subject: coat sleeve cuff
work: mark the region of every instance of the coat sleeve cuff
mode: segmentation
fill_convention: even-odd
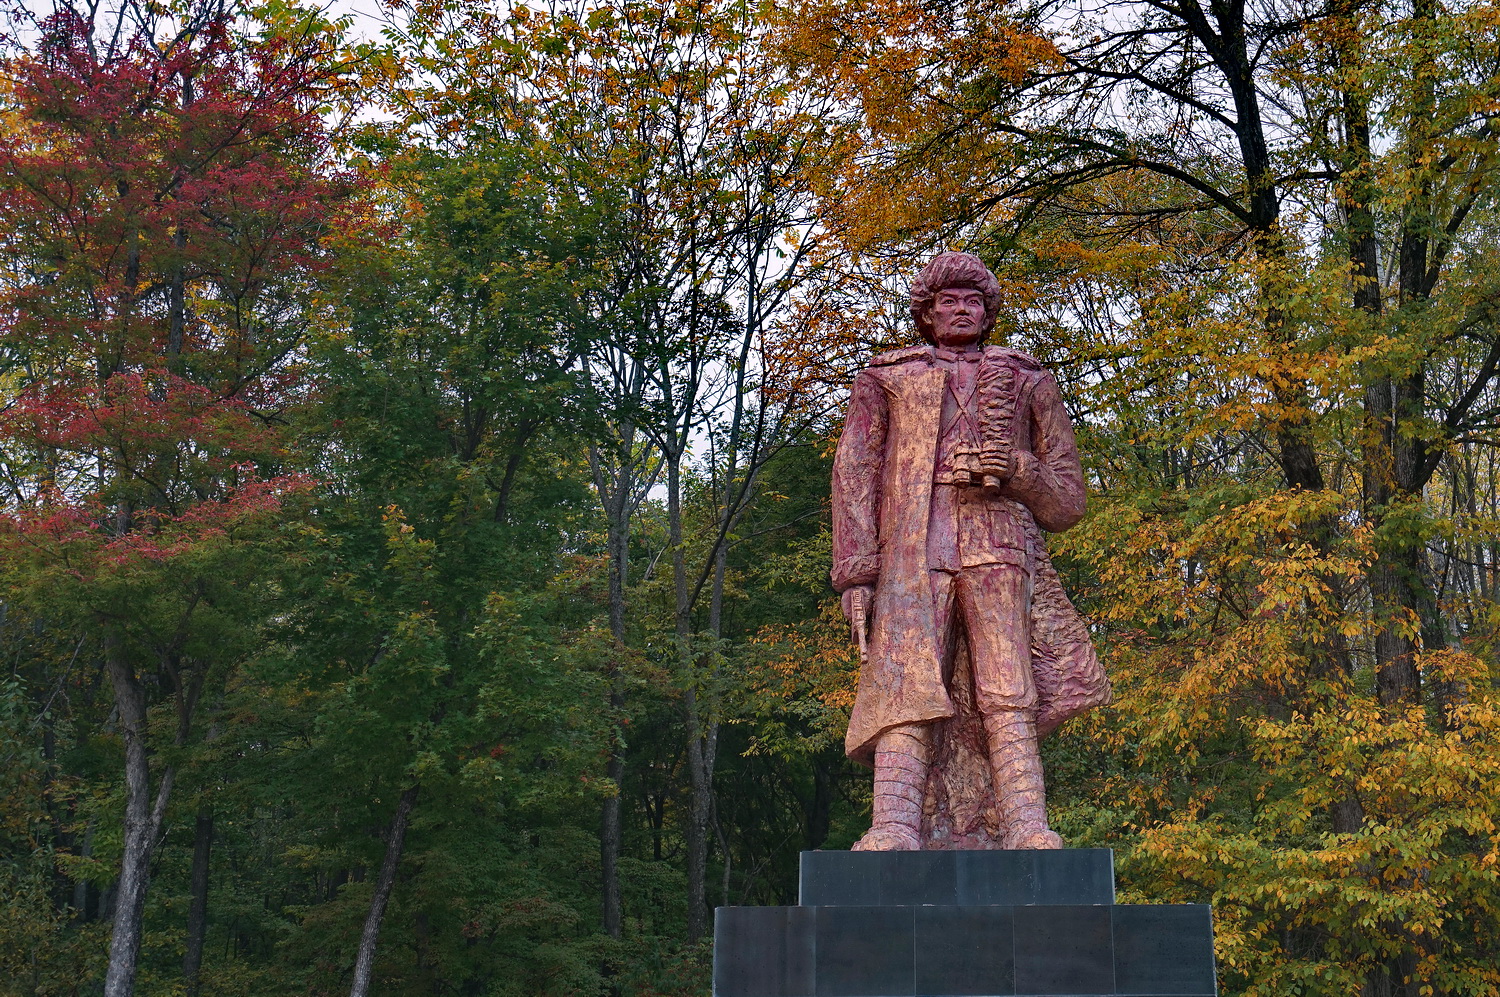
[[[836,562],[831,573],[831,579],[834,589],[840,593],[854,586],[875,584],[879,574],[879,561],[877,555],[862,555],[843,559]]]
[[[1020,491],[1030,493],[1040,484],[1039,459],[1031,452],[1019,449],[1013,452],[1015,466],[1011,476],[1010,482],[1013,487]]]

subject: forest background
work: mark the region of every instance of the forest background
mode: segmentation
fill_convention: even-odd
[[[924,256],[945,245],[978,251],[1001,278],[1007,302],[996,334],[1056,371],[1078,430],[1091,492],[1089,517],[1051,548],[1113,677],[1116,701],[1045,743],[1052,821],[1071,845],[1115,848],[1123,901],[1212,902],[1222,992],[1255,996],[1500,994],[1500,702],[1497,698],[1500,361],[1500,6],[1468,0],[1141,0],[550,3],[388,2],[378,37],[288,0],[66,0],[44,12],[12,7],[3,40],[0,208],[0,994],[707,994],[712,905],[792,903],[799,850],[847,847],[868,822],[868,779],[840,751],[856,664],[828,582],[828,464],[851,371],[879,350],[911,341],[902,294]]]

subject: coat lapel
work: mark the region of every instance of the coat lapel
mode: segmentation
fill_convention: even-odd
[[[887,397],[890,418],[885,455],[880,520],[881,574],[871,626],[869,657],[861,669],[859,688],[846,740],[849,755],[869,762],[879,733],[897,724],[927,721],[953,715],[953,707],[943,681],[938,657],[930,582],[927,576],[927,535],[942,404],[946,385],[946,372],[931,364],[910,363],[882,370],[878,380]]]

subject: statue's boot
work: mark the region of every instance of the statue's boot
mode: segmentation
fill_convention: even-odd
[[[893,728],[881,735],[876,747],[872,828],[851,849],[858,851],[918,850],[921,846],[920,830],[927,775],[931,751],[927,725],[913,724]]]
[[[1042,767],[1038,747],[1034,715],[1028,710],[1009,710],[983,717],[990,751],[990,760],[999,817],[1005,829],[1004,846],[1011,849],[1058,849],[1064,847],[1060,836],[1049,828],[1047,821]]]

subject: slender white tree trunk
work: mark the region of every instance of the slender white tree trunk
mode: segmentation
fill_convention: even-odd
[[[110,631],[105,640],[106,672],[114,693],[125,750],[126,801],[123,831],[121,872],[117,882],[104,997],[132,997],[142,939],[142,921],[149,880],[149,869],[156,836],[173,784],[175,772],[171,766],[163,770],[154,805],[151,801],[145,694],[134,669],[126,657],[118,634]]]
[[[350,997],[366,997],[369,991],[380,928],[389,899],[400,860],[409,819],[420,786],[413,785],[402,793],[386,837],[386,851],[362,934],[355,966]]]

